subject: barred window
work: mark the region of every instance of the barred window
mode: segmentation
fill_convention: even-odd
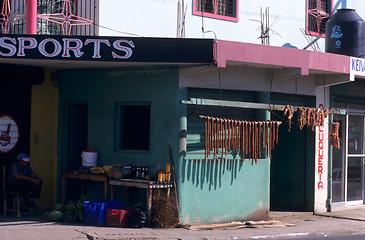
[[[3,34],[22,34],[26,33],[26,0],[0,0],[0,29]],[[69,2],[71,8],[69,14],[73,14],[78,19],[84,18],[97,23],[98,21],[98,0],[70,0]],[[41,15],[45,14],[46,15],[61,13],[64,11],[63,6],[65,2],[64,0],[37,0],[37,13]],[[38,25],[37,34],[58,35],[63,33],[61,22],[61,17],[57,22],[41,19],[38,16]],[[72,27],[71,35],[98,35],[98,29],[95,24],[90,24],[88,25],[78,25]],[[4,23],[8,20],[8,24]],[[10,7],[10,13],[8,10]]]
[[[237,22],[238,20],[238,13],[237,15],[238,7],[238,1],[240,0],[194,0],[194,9],[193,13],[196,15],[215,18]]]
[[[307,0],[307,14],[306,33],[311,35],[320,36],[324,36],[325,32],[325,24],[332,14],[332,0]]]

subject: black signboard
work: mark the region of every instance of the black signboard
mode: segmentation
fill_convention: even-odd
[[[187,63],[214,63],[213,50],[214,39],[193,39],[171,38],[152,38],[120,37],[75,36],[45,35],[0,35],[0,58],[37,59],[84,61],[102,61],[125,62]]]

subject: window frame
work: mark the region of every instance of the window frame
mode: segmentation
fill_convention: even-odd
[[[305,29],[305,33],[309,35],[316,36],[325,37],[325,33],[321,33],[316,31],[313,31],[309,30],[309,12],[308,14],[309,6],[309,1],[311,0],[306,0],[306,18]],[[326,19],[328,20],[333,14],[334,6],[333,1],[335,0],[321,0],[323,1],[327,1],[328,4],[330,4],[330,13],[329,11],[330,17]]]
[[[152,103],[150,102],[115,102],[114,121],[114,130],[115,128],[114,135],[114,152],[125,153],[149,153],[151,150],[151,140],[152,120],[151,122],[152,116]],[[123,131],[122,118],[124,116],[121,112],[121,107],[124,106],[149,106],[150,113],[149,114],[149,138],[148,149],[123,149],[122,146]]]
[[[204,12],[198,10],[197,7],[197,1],[201,1],[199,0],[193,0],[193,15],[205,17],[217,19],[229,21],[234,22],[238,22],[239,20],[239,0],[232,0],[235,1],[235,11],[234,11],[236,16],[234,17],[227,16]]]

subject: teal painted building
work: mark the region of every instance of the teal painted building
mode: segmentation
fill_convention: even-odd
[[[203,92],[203,89],[193,89],[179,88],[179,67],[145,67],[133,68],[128,68],[62,70],[57,72],[57,79],[59,91],[60,120],[59,131],[59,170],[69,170],[81,165],[80,153],[83,148],[74,151],[75,146],[80,145],[79,141],[98,152],[98,166],[128,163],[148,165],[152,174],[164,168],[165,164],[170,162],[168,154],[168,146],[172,147],[174,160],[175,159],[181,219],[186,223],[222,222],[243,219],[264,219],[268,217],[269,205],[270,160],[266,158],[253,165],[248,161],[243,162],[239,159],[218,160],[206,161],[188,159],[198,148],[191,146],[193,141],[200,143],[204,136],[203,129],[204,122],[198,119],[194,107],[181,104],[181,100]],[[142,150],[124,150],[119,148],[120,129],[118,125],[122,119],[120,106],[150,106],[150,129],[149,148]],[[101,197],[102,188],[95,183],[95,187],[88,187],[87,192],[96,198]],[[187,150],[183,151],[180,145],[186,134]],[[80,130],[84,124],[86,129],[82,136]],[[202,151],[204,146],[200,145],[198,152]],[[255,118],[250,110],[250,118]],[[227,91],[226,96],[234,94]],[[120,198],[124,197],[122,192]]]
[[[329,88],[317,79],[319,72],[333,84],[342,82],[343,64],[312,65],[312,62],[327,62],[322,59],[344,60],[341,55],[336,57],[323,53],[310,53],[300,50],[205,39],[159,39],[133,38],[124,42],[114,37],[105,40],[128,44],[116,48],[101,48],[101,56],[108,56],[105,60],[93,59],[96,50],[90,46],[81,49],[86,53],[77,57],[73,50],[69,50],[71,58],[64,59],[61,55],[46,61],[45,69],[46,81],[38,87],[33,89],[32,99],[44,99],[32,107],[33,131],[30,139],[52,142],[56,142],[56,152],[53,162],[55,166],[54,175],[56,201],[60,200],[61,185],[60,171],[77,169],[82,163],[81,152],[87,148],[93,148],[98,154],[97,165],[134,164],[148,165],[152,176],[165,168],[165,164],[170,162],[168,147],[171,146],[175,165],[180,217],[184,224],[216,223],[237,220],[259,220],[268,219],[272,210],[314,211],[316,204],[324,201],[316,194],[315,139],[316,132],[309,128],[301,130],[293,123],[290,133],[288,119],[281,110],[270,108],[274,105],[315,107],[321,104],[328,104]],[[205,123],[200,115],[254,122],[271,120],[282,122],[277,132],[278,142],[272,152],[272,157],[264,153],[255,162],[232,151],[221,157],[205,159]],[[49,116],[40,111],[47,101],[47,93],[56,89],[58,98],[55,106],[58,111]],[[37,132],[44,118],[57,122],[57,136],[48,136],[48,132]],[[96,200],[103,200],[103,186],[98,183],[89,183],[85,192]],[[27,64],[31,65],[35,59],[46,57],[35,48],[28,52]],[[220,104],[216,106],[201,103],[195,104],[187,103],[191,99],[209,99]],[[134,204],[145,200],[144,190],[133,192]],[[68,187],[68,197],[79,193],[79,186],[75,182]],[[116,199],[125,200],[125,192],[123,188],[117,188]],[[110,53],[118,50],[117,55],[127,57],[122,61],[112,59]],[[38,166],[51,160],[35,157]],[[235,102],[233,107],[219,101]],[[320,192],[327,197],[327,188]],[[251,105],[262,103],[264,108]],[[57,36],[53,40],[62,42]],[[78,37],[82,43],[86,38]],[[31,149],[37,149],[36,145],[31,145]],[[38,42],[51,40],[42,40],[42,35]]]

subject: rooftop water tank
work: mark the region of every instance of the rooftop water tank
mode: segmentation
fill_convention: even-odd
[[[365,23],[363,19],[356,13],[354,9],[338,9],[334,15],[326,22],[325,39],[325,51],[331,53],[339,54],[362,58],[365,58]]]

